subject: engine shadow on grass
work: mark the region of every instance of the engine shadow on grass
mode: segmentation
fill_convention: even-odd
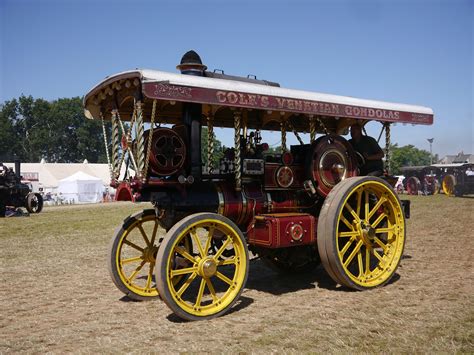
[[[235,312],[237,312],[251,305],[254,301],[254,299],[246,296],[241,295],[234,306],[227,312],[223,315],[219,317],[225,317]],[[170,322],[177,323],[185,323],[190,321],[186,320],[185,320],[173,313],[171,313],[166,317]]]
[[[245,288],[269,293],[275,295],[281,295],[307,289],[314,289],[319,288],[339,292],[357,292],[356,290],[337,284],[328,274],[322,265],[320,265],[310,272],[298,273],[279,273],[269,268],[260,260],[255,260],[251,262],[248,280]],[[388,285],[396,282],[400,279],[400,275],[395,273],[387,284]]]
[[[293,272],[278,272],[273,270],[267,266],[260,260],[255,260],[251,262],[246,288],[269,293],[274,295],[278,295],[295,292],[306,289],[324,288],[330,290],[341,291],[341,289],[329,276],[321,265],[311,271],[299,273]]]

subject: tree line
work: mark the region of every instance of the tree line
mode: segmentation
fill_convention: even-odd
[[[90,120],[85,117],[81,97],[65,98],[49,101],[39,98],[35,99],[31,96],[22,95],[17,99],[6,101],[0,105],[0,162],[12,161],[17,158],[24,162],[38,162],[44,158],[47,162],[70,163],[82,162],[85,158],[91,163],[105,163],[107,162],[101,121],[95,120]],[[399,147],[395,143],[391,148],[391,161],[392,173],[400,175],[402,166],[426,165],[430,164],[430,153],[410,145]],[[203,126],[201,147],[203,162],[207,163],[207,128]],[[223,147],[221,142],[216,139],[213,160],[216,167],[223,154]],[[106,123],[106,128],[110,139],[110,124]]]
[[[63,98],[51,101],[44,100],[22,95],[17,99],[4,102],[0,108],[0,161],[12,161],[17,158],[24,162],[38,162],[43,158],[48,162],[74,163],[81,162],[85,159],[92,163],[106,163],[106,158],[102,134],[102,126],[100,121],[86,119],[83,112],[82,101],[80,97],[68,98]]]

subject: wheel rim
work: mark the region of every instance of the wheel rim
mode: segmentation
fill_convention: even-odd
[[[337,258],[345,273],[351,281],[360,287],[367,288],[374,287],[382,284],[389,279],[397,267],[403,251],[405,234],[404,229],[404,218],[400,204],[394,193],[382,183],[377,181],[368,181],[358,186],[348,194],[338,214],[336,232],[336,244]]]
[[[227,308],[238,295],[245,282],[247,265],[246,260],[246,250],[242,240],[237,231],[223,221],[211,219],[205,219],[191,224],[184,229],[174,240],[167,258],[166,268],[167,284],[173,301],[186,313],[196,316],[210,316],[220,312]],[[191,239],[195,250],[192,254],[180,247],[185,238]],[[175,280],[182,277],[181,283]]]
[[[154,214],[152,215],[146,215],[136,219],[133,223],[126,228],[119,242],[119,246],[115,255],[115,263],[118,274],[124,286],[132,292],[138,295],[146,297],[157,297],[158,293],[153,273],[159,244],[162,238],[157,241],[157,234],[159,223]]]
[[[454,177],[451,175],[447,175],[443,178],[442,185],[443,191],[447,196],[451,196],[454,195],[455,188],[455,184]]]

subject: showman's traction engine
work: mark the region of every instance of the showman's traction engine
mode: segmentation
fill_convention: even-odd
[[[91,90],[83,100],[87,118],[102,120],[112,183],[120,197],[127,195],[136,202],[151,202],[153,207],[126,218],[111,240],[108,270],[115,285],[131,299],[148,300],[160,296],[177,315],[188,320],[206,319],[224,314],[235,304],[245,286],[249,268],[249,251],[272,268],[284,272],[310,272],[321,263],[334,281],[342,286],[362,290],[384,285],[393,277],[401,258],[405,240],[405,221],[409,203],[400,201],[393,189],[388,171],[382,176],[359,176],[359,166],[365,162],[344,137],[351,125],[379,121],[385,131],[387,166],[389,169],[390,123],[397,122],[432,124],[434,114],[430,108],[397,104],[285,89],[275,82],[226,75],[222,72],[209,72],[195,51],[184,54],[179,66],[180,74],[149,70],[134,70],[108,77]],[[233,129],[233,147],[225,150],[222,159],[214,165],[215,141],[214,127]],[[278,152],[271,154],[263,136],[268,131],[279,132],[281,145]],[[207,144],[201,148],[202,126],[207,126]],[[293,134],[298,144],[287,147],[287,134]],[[111,136],[106,136],[105,121],[111,121]],[[203,165],[202,152],[207,155],[207,164]]]

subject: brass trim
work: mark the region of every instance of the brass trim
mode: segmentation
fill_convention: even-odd
[[[224,215],[224,211],[225,201],[224,195],[220,186],[216,184],[216,188],[218,197],[218,202],[219,200],[218,206],[217,213],[221,215]]]

